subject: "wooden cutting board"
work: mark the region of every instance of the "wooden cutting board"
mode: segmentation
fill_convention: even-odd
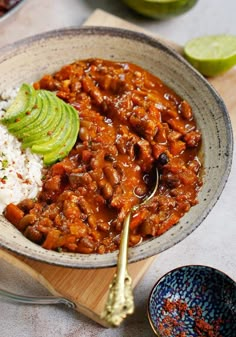
[[[0,250],[0,257],[17,268],[19,268],[29,274],[36,280],[42,284],[54,295],[61,296],[73,301],[76,305],[76,310],[82,313],[104,326],[106,325],[100,318],[107,296],[108,288],[114,274],[115,268],[104,269],[82,270],[53,266],[11,254],[4,250]],[[225,74],[210,80],[213,85],[222,96],[227,106],[230,113],[234,129],[236,130],[236,98],[234,86],[236,85],[236,68]],[[107,26],[120,27],[142,32],[146,32],[139,27],[133,25],[114,16],[97,9],[84,24],[88,25]],[[133,287],[135,287],[150,265],[156,257],[154,257],[129,265],[129,272],[133,280]],[[158,39],[175,49],[181,54],[182,48],[171,42],[158,37]]]

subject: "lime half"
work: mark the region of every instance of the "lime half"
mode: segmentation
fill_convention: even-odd
[[[187,60],[201,73],[206,76],[215,76],[224,72],[236,65],[236,36],[226,35],[213,35],[209,36],[199,37],[191,40],[185,45],[184,50],[184,54]]]
[[[163,19],[182,14],[191,9],[197,2],[197,0],[123,0],[124,3],[132,9],[138,13],[148,17],[160,19]]]

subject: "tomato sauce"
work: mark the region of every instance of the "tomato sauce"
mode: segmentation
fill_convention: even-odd
[[[87,59],[65,66],[53,75],[46,75],[34,85],[36,89],[44,89],[56,92],[57,96],[77,108],[80,120],[80,129],[77,142],[68,156],[61,161],[44,170],[43,187],[36,200],[24,200],[20,203],[6,208],[5,215],[26,237],[48,249],[70,252],[103,254],[118,249],[123,221],[126,215],[134,205],[141,203],[151,192],[155,183],[155,169],[158,168],[159,176],[159,186],[156,194],[148,203],[138,209],[133,215],[130,227],[129,245],[133,246],[148,238],[161,235],[178,222],[181,217],[193,206],[197,203],[197,194],[202,184],[201,177],[201,162],[199,158],[199,152],[201,141],[201,134],[197,128],[190,105],[177,95],[158,78],[138,66],[125,62],[115,62],[99,59]],[[17,222],[12,213],[16,213]],[[17,210],[21,212],[19,217]]]

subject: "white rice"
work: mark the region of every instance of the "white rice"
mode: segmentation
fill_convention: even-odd
[[[0,215],[8,203],[17,203],[26,198],[35,198],[42,185],[42,171],[43,163],[41,158],[35,154],[32,153],[28,148],[25,152],[21,148],[21,143],[12,135],[8,131],[6,127],[0,124]],[[5,110],[15,96],[17,91],[15,89],[3,92],[1,95],[0,104],[0,118],[2,118],[5,112]]]

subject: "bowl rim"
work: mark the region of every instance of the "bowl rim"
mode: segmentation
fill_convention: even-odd
[[[231,122],[229,114],[223,100],[211,84],[195,69],[177,52],[172,48],[164,44],[157,38],[147,35],[147,34],[121,28],[93,26],[87,26],[85,27],[71,27],[52,30],[41,33],[31,36],[25,38],[4,46],[0,48],[0,62],[3,62],[7,57],[9,53],[16,52],[18,48],[25,47],[43,39],[45,40],[53,38],[58,38],[59,35],[64,37],[74,35],[94,35],[102,36],[107,35],[120,38],[131,39],[149,45],[152,47],[160,49],[183,64],[193,76],[196,76],[210,93],[219,106],[223,116],[227,130],[227,153],[225,169],[214,197],[209,202],[208,206],[197,220],[186,233],[180,237],[174,239],[171,243],[163,245],[163,247],[156,252],[146,252],[144,256],[132,256],[127,259],[129,263],[140,261],[157,254],[177,244],[190,234],[202,223],[218,200],[224,188],[229,176],[231,170],[233,155],[233,134]],[[80,268],[87,269],[112,267],[116,265],[116,252],[105,254],[109,256],[109,261],[103,262],[95,261],[93,266],[89,265],[87,266],[86,262],[82,262],[77,258],[72,261],[67,260],[66,264],[59,257],[56,261],[46,257],[46,254],[41,256],[31,256],[31,254],[26,252],[19,252],[19,248],[18,250],[0,242],[3,247],[11,251],[38,261],[58,266]],[[84,254],[72,253],[75,257]],[[132,251],[136,252],[135,247],[132,247]],[[98,257],[100,254],[91,254]],[[68,255],[69,253],[63,253]]]
[[[149,323],[154,333],[159,337],[161,337],[160,333],[158,331],[154,325],[154,324],[151,318],[150,309],[150,301],[152,297],[152,295],[157,286],[169,275],[177,271],[187,269],[195,269],[198,271],[204,269],[214,272],[220,275],[225,279],[231,284],[234,286],[234,287],[236,291],[236,280],[235,280],[226,273],[223,271],[209,264],[210,265],[198,264],[185,264],[187,265],[182,265],[174,268],[170,270],[165,273],[160,277],[158,279],[154,284],[151,289],[149,293],[148,299],[147,301],[146,310]]]

